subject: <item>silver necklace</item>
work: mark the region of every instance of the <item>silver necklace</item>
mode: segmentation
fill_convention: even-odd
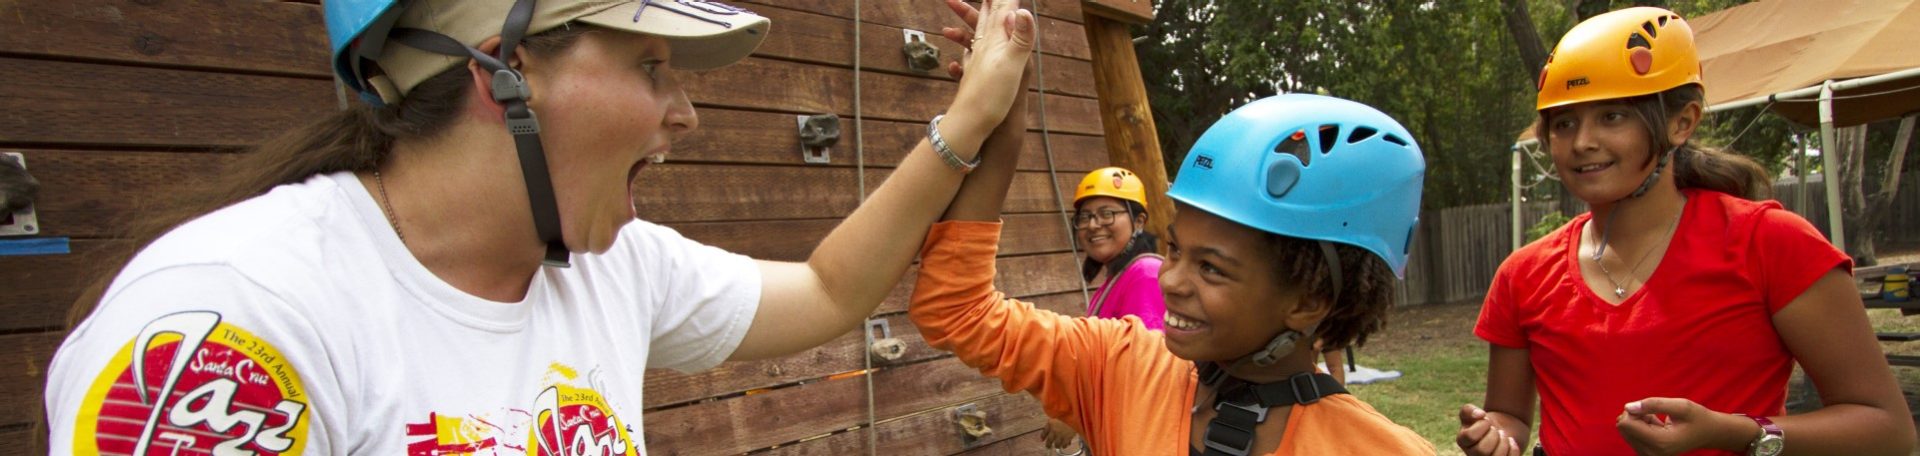
[[[398,223],[396,215],[389,197],[381,174],[376,167],[372,172],[379,190],[382,204],[385,210],[385,214],[396,235],[404,245],[407,243]]]
[[[1677,223],[1683,214],[1686,202],[1683,197],[1681,211],[1673,217],[1667,230],[1667,235],[1661,244],[1650,248],[1641,255],[1630,270],[1627,278],[1629,285],[1646,260],[1655,251],[1663,250],[1670,243],[1677,228]],[[1627,293],[1627,287],[1615,279],[1602,260],[1607,241],[1604,227],[1603,229],[1602,238],[1596,252],[1593,256],[1593,260],[1600,268],[1604,275],[1613,287],[1613,291],[1617,298],[1624,299]]]

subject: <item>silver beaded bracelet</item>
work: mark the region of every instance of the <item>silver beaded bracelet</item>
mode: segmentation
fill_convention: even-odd
[[[958,157],[945,142],[938,129],[938,125],[944,114],[937,115],[929,122],[928,129],[929,140],[933,148],[950,168],[967,173],[975,169],[981,162],[981,154],[977,154],[972,162],[967,162]]]

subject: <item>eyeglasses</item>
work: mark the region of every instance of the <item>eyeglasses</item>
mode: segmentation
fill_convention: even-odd
[[[1127,213],[1126,211],[1109,209],[1091,212],[1078,212],[1072,219],[1074,228],[1078,229],[1083,228],[1092,228],[1097,222],[1097,226],[1109,226],[1113,224],[1119,214]]]

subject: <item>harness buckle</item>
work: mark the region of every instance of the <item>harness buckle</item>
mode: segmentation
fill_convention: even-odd
[[[1307,405],[1315,403],[1321,400],[1323,393],[1316,381],[1313,373],[1309,372],[1294,375],[1288,378],[1288,383],[1299,405]],[[1301,388],[1304,383],[1305,389]]]

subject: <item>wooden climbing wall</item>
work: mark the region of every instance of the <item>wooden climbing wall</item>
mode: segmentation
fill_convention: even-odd
[[[146,0],[0,1],[0,151],[20,151],[43,186],[38,207],[43,236],[70,237],[74,254],[0,257],[0,454],[45,454],[42,432],[32,427],[40,415],[45,366],[61,339],[66,309],[102,264],[88,264],[89,253],[130,248],[114,227],[170,194],[211,180],[237,151],[340,107],[329,70],[321,9],[312,2]],[[901,29],[927,31],[949,60],[960,50],[936,35],[941,26],[959,25],[937,0],[871,0],[860,2],[857,44],[854,0],[766,0],[737,2],[774,20],[773,32],[758,52],[740,64],[685,79],[700,116],[701,130],[677,146],[670,162],[644,172],[637,207],[643,218],[674,227],[690,237],[758,258],[799,261],[862,197],[880,183],[924,132],[924,122],[944,108],[957,85],[941,72],[930,76],[907,69]],[[876,314],[907,347],[904,357],[868,366],[864,336],[851,333],[816,349],[776,360],[728,364],[694,375],[657,370],[645,380],[648,454],[1035,454],[1045,419],[1033,398],[1008,393],[945,353],[928,348],[904,314],[911,272]],[[1006,208],[999,286],[1011,294],[1060,312],[1076,312],[1084,298],[1060,205],[1081,175],[1108,162],[1079,0],[1045,0],[1038,5],[1042,75],[1034,84],[1026,150]],[[794,116],[825,113],[840,116],[845,133],[827,165],[802,163]],[[986,413],[992,434],[980,439],[964,437],[949,410],[968,405]],[[865,143],[864,154],[855,154],[856,70]]]

